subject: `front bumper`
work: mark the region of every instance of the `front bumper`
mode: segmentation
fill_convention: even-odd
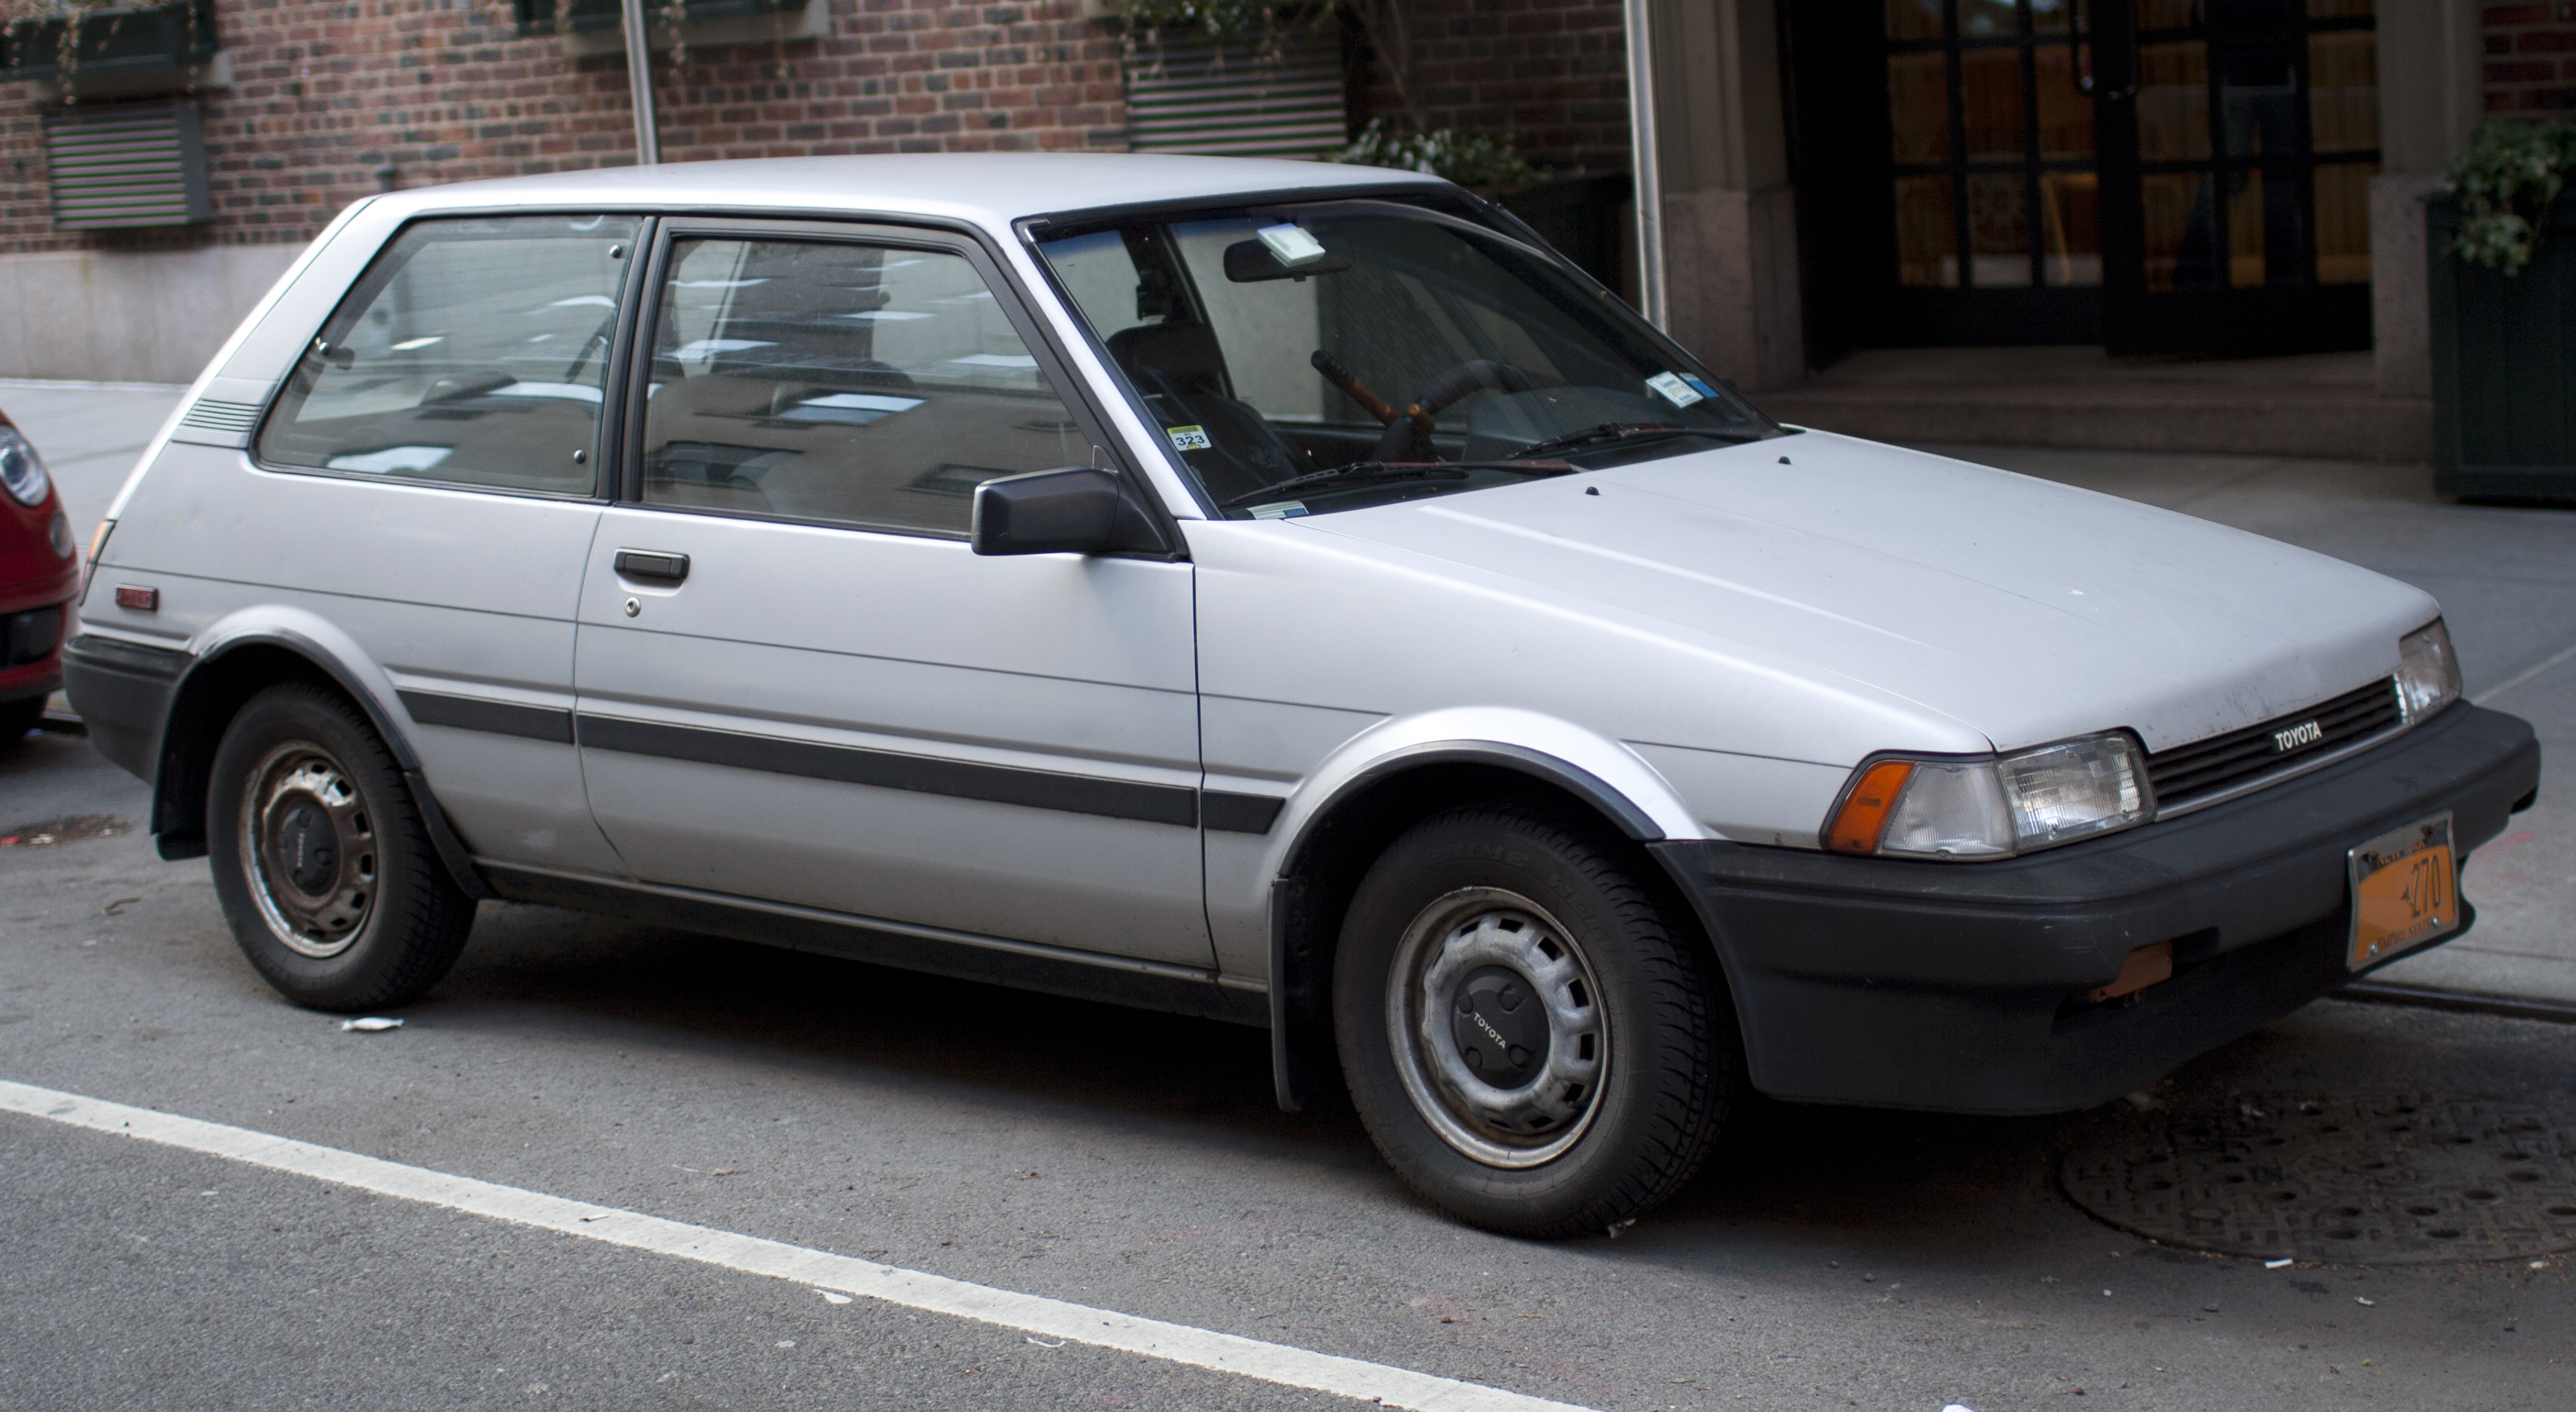
[[[2097,840],[1985,865],[1876,859],[1700,840],[1649,845],[1691,899],[1719,949],[1741,1019],[1754,1085],[1779,1098],[2002,1114],[2055,1112],[2087,1107],[2131,1090],[2347,981],[2348,849],[2390,830],[2448,809],[2459,855],[2496,836],[2538,788],[2540,747],[2525,721],[2462,703],[2374,750],[2229,803]],[[2129,950],[2167,939],[2175,944],[2174,978],[2118,1001],[2091,1005],[2085,994],[2112,982]]]

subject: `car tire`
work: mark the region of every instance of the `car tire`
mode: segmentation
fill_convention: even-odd
[[[0,751],[12,750],[21,745],[29,733],[35,731],[43,721],[47,699],[41,695],[0,703]]]
[[[344,698],[312,685],[273,686],[253,696],[229,722],[212,763],[206,837],[218,897],[237,941],[256,971],[298,1005],[333,1011],[373,1010],[415,999],[444,976],[460,953],[473,921],[474,904],[448,876],[393,757],[370,725]]]
[[[1742,1083],[1743,1059],[1733,1012],[1715,965],[1690,929],[1676,924],[1622,856],[1570,818],[1513,803],[1456,808],[1415,825],[1386,849],[1358,886],[1341,931],[1333,980],[1336,1043],[1353,1103],[1384,1158],[1417,1192],[1464,1221],[1499,1232],[1542,1239],[1617,1229],[1675,1192],[1703,1162]]]

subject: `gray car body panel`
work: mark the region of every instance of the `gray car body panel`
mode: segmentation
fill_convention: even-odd
[[[93,632],[201,650],[227,632],[295,613],[335,626],[321,641],[409,737],[430,783],[478,855],[605,883],[634,881],[1191,968],[1246,989],[1267,983],[1270,884],[1350,782],[1434,756],[1534,763],[1602,793],[1605,817],[1635,836],[1810,848],[1852,766],[1877,750],[1968,753],[2123,726],[2155,745],[2239,727],[2392,671],[2398,635],[2436,616],[2430,597],[2376,575],[2197,521],[1931,457],[1816,434],[1411,504],[1277,521],[1212,520],[1014,226],[1033,216],[1155,201],[1437,186],[1418,175],[1235,159],[991,156],[679,164],[483,183],[374,197],[347,212],[228,345],[123,493],[101,575],[165,587],[158,615],[90,605]],[[1050,557],[980,560],[950,542],[260,469],[203,403],[266,400],[365,263],[406,220],[447,211],[653,211],[931,224],[975,233],[1092,398],[1119,455],[1181,527],[1190,563]],[[661,753],[581,749],[534,728],[551,711],[711,737]],[[1196,787],[1251,801],[1261,830],[1142,818]],[[681,550],[696,567],[678,590],[619,581],[616,548]],[[1008,801],[1063,783],[1122,803],[1104,813]],[[870,782],[908,769],[1002,798]],[[520,721],[518,732],[414,720],[404,692],[444,720]],[[766,750],[823,774],[743,766]]]

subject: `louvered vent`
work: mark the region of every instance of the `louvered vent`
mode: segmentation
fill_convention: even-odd
[[[247,433],[258,419],[259,404],[200,399],[182,419],[182,425],[213,431],[240,434]]]
[[[1275,49],[1261,45],[1217,45],[1203,39],[1175,35],[1156,41],[1141,38],[1126,65],[1130,147],[1132,151],[1308,158],[1346,143],[1344,72],[1338,42],[1331,36],[1283,36]]]
[[[174,226],[209,220],[213,217],[198,111],[193,100],[80,107],[44,115],[44,133],[56,228],[67,230]]]

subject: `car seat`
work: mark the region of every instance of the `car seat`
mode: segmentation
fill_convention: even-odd
[[[1170,435],[1191,426],[1205,432],[1206,447],[1179,451],[1212,496],[1221,502],[1314,469],[1253,407],[1235,398],[1214,331],[1202,323],[1132,327],[1109,337],[1108,348]]]

